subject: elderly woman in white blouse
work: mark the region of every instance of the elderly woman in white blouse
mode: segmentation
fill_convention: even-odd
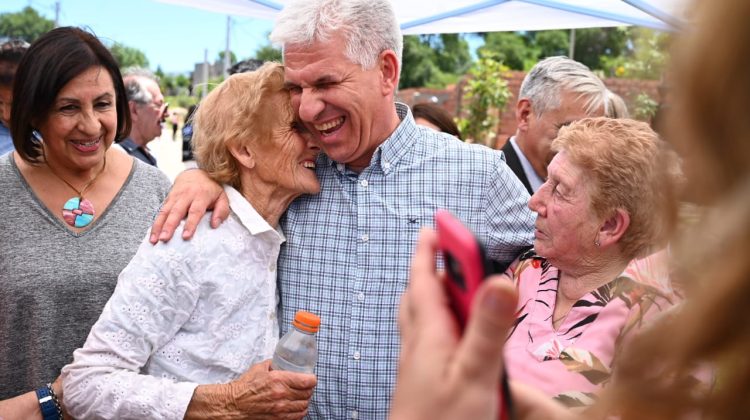
[[[209,94],[200,105],[194,119],[194,143],[196,160],[218,182],[223,183],[232,211],[228,221],[215,230],[209,227],[210,215],[205,216],[191,241],[177,239],[154,246],[144,241],[133,260],[120,275],[116,289],[82,348],[74,352],[74,361],[63,369],[64,403],[70,414],[77,418],[225,418],[241,412],[244,416],[267,415],[276,418],[303,418],[317,378],[313,375],[270,370],[270,358],[278,340],[276,262],[284,236],[277,222],[294,198],[307,193],[318,193],[320,186],[314,171],[317,152],[295,120],[288,93],[283,87],[283,67],[271,62],[253,72],[233,75]]]

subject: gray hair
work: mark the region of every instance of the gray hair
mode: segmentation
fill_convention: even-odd
[[[534,114],[539,116],[547,111],[555,109],[560,106],[560,95],[563,88],[586,100],[585,108],[587,113],[591,114],[597,109],[601,108],[605,110],[605,114],[609,114],[608,91],[603,82],[585,65],[563,56],[557,56],[544,59],[535,65],[525,77],[520,88],[519,99],[528,99],[531,103]]]
[[[615,93],[610,90],[607,90],[608,106],[605,116],[611,118],[630,118],[630,115],[627,106],[625,102],[621,96]]]
[[[141,104],[150,104],[153,100],[153,96],[144,85],[144,80],[151,80],[158,84],[159,82],[159,78],[149,70],[141,67],[129,67],[124,70],[122,74],[124,82],[126,93],[128,100]]]
[[[380,53],[387,50],[395,51],[400,68],[403,45],[403,38],[390,0],[296,0],[285,7],[279,14],[270,37],[271,41],[283,48],[289,44],[297,44],[308,45],[316,41],[326,41],[341,31],[346,41],[345,55],[354,63],[359,64],[364,70],[374,67]]]

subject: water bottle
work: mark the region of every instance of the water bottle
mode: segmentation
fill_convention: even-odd
[[[299,310],[296,314],[290,330],[281,338],[276,347],[273,357],[271,366],[273,370],[281,370],[304,373],[314,373],[314,369],[317,361],[317,345],[315,335],[319,329],[320,319],[317,315],[304,311]]]

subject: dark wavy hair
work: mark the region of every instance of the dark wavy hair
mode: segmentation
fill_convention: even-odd
[[[31,45],[20,61],[15,75],[11,113],[11,133],[16,151],[22,159],[31,163],[38,163],[42,154],[41,145],[32,133],[48,117],[60,90],[73,79],[90,68],[101,66],[107,70],[113,81],[116,98],[117,122],[116,141],[127,135],[131,127],[131,119],[125,90],[118,64],[109,51],[93,34],[76,27],[59,27],[44,34]]]
[[[1,44],[0,45],[0,86],[11,88],[16,70],[16,68],[22,57],[30,45],[21,39],[14,39]]]
[[[444,108],[439,105],[428,103],[417,103],[412,108],[412,114],[414,118],[422,118],[428,121],[440,129],[440,131],[450,134],[460,139],[462,138],[459,130],[451,115]]]

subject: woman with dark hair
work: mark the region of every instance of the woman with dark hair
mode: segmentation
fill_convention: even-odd
[[[0,184],[7,199],[3,209],[9,217],[0,218],[0,308],[0,399],[19,396],[0,403],[0,418],[34,418],[43,413],[51,419],[60,407],[61,387],[57,378],[62,367],[72,360],[72,351],[81,346],[115,287],[118,275],[133,256],[169,187],[169,181],[161,172],[109,147],[129,132],[131,122],[124,85],[116,62],[105,46],[93,35],[78,28],[62,27],[46,33],[33,43],[19,64],[14,83],[11,123],[15,151],[0,158]]]
[[[412,113],[416,123],[420,125],[428,127],[438,131],[447,133],[461,139],[461,135],[457,126],[450,114],[445,109],[438,105],[430,103],[420,103],[412,106]]]

